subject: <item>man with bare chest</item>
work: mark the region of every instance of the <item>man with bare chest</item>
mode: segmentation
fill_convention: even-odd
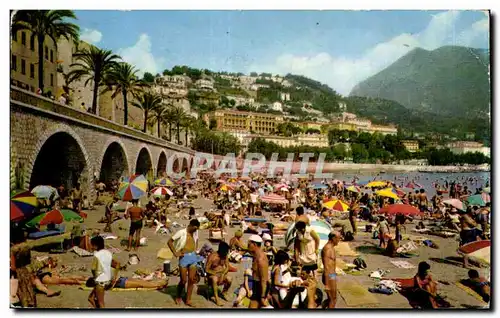
[[[180,304],[185,285],[187,281],[187,291],[185,304],[192,307],[191,298],[196,279],[196,265],[202,258],[196,254],[198,239],[198,231],[200,224],[197,219],[192,219],[186,229],[179,230],[178,232],[171,237],[167,244],[175,256],[179,258],[180,281],[177,288],[177,296],[175,300],[177,304]]]
[[[321,254],[324,269],[322,277],[323,284],[325,285],[325,290],[328,296],[328,308],[335,308],[336,302],[337,287],[336,280],[337,276],[336,271],[336,258],[335,247],[340,240],[340,233],[336,232],[331,232],[329,235],[329,239],[323,248]]]
[[[268,297],[269,287],[268,289],[269,273],[269,266],[267,256],[261,248],[263,241],[261,237],[257,235],[251,235],[248,244],[248,249],[253,257],[252,270],[254,282],[252,288],[252,295],[250,299],[250,303],[249,308],[253,309],[257,309],[269,306]]]
[[[229,261],[228,254],[230,249],[228,244],[223,241],[219,243],[218,252],[213,252],[208,256],[206,266],[206,273],[208,274],[208,278],[209,284],[213,287],[215,303],[219,306],[223,306],[223,304],[220,300],[218,294],[218,286],[223,285],[223,289],[222,293],[223,297],[226,301],[229,300],[227,293],[231,285],[232,281],[227,275],[229,271]]]
[[[133,206],[127,209],[125,214],[125,218],[130,217],[131,223],[129,232],[128,245],[127,251],[130,251],[132,247],[132,241],[135,233],[135,245],[134,250],[137,250],[139,246],[140,236],[143,225],[143,219],[145,214],[143,209],[138,206],[138,200],[131,200]]]

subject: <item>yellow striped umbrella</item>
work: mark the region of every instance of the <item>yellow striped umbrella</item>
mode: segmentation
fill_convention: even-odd
[[[380,190],[376,192],[376,195],[384,197],[387,197],[395,199],[399,199],[398,195],[397,194],[393,192],[391,188],[387,188],[387,189]]]
[[[366,186],[367,187],[381,187],[386,186],[388,182],[386,181],[373,181],[369,182]]]
[[[329,209],[340,212],[345,212],[349,210],[349,205],[344,202],[340,200],[333,200],[323,203],[323,206]]]

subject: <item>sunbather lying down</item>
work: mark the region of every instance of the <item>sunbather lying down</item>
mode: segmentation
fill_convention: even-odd
[[[157,281],[146,281],[138,279],[129,278],[123,277],[119,277],[116,282],[113,288],[134,289],[139,288],[162,289],[168,287],[168,279]],[[86,287],[95,287],[95,282],[93,278],[89,278],[85,283]]]

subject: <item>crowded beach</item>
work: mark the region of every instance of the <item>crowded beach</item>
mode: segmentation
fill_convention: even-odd
[[[152,181],[140,174],[106,182],[95,179],[97,199],[91,201],[79,184],[69,190],[63,185],[40,185],[28,191],[18,191],[11,194],[10,301],[12,308],[267,308],[271,309],[396,308],[436,309],[441,308],[490,308],[490,219],[491,199],[489,179],[472,174],[458,177],[450,174],[445,178],[422,173],[411,178],[403,174],[385,180],[383,174],[365,179],[361,176],[350,179],[318,179],[308,175],[299,177],[282,175],[268,177],[263,173],[228,175],[205,169],[194,178],[165,176]]]

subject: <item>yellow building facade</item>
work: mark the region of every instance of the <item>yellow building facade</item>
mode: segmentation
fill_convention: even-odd
[[[250,112],[227,110],[216,110],[216,111],[209,113],[205,116],[205,120],[209,126],[210,125],[210,121],[215,120],[217,130],[221,131],[232,132],[230,131],[250,132],[267,135],[274,133],[279,124],[284,122],[283,116],[271,114]]]
[[[35,93],[39,87],[38,77],[39,79],[39,53],[44,56],[43,60],[44,92],[50,91],[54,97],[57,86],[57,49],[50,37],[46,37],[43,47],[43,52],[38,52],[38,43],[36,38],[31,39],[31,32],[27,30],[22,30],[11,36],[11,53],[10,57],[11,71],[11,84]]]
[[[402,140],[401,143],[409,152],[417,152],[419,149],[419,145],[418,141],[414,140]]]

